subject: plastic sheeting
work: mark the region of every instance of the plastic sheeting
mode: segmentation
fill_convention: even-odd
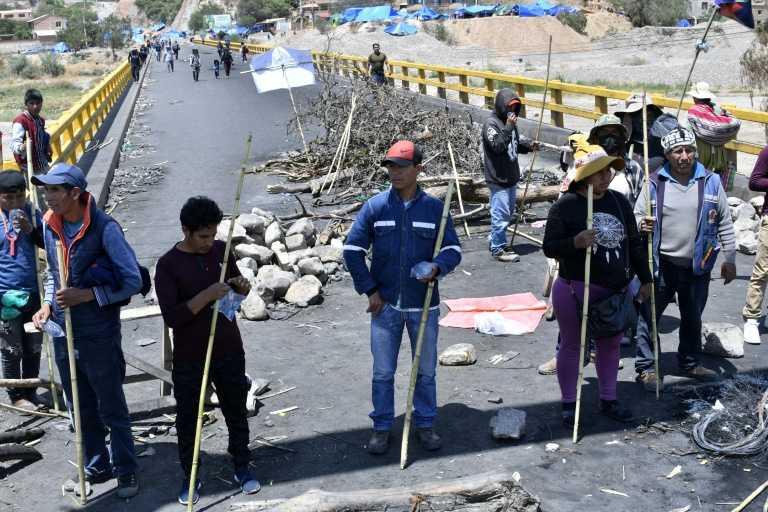
[[[426,6],[422,6],[418,11],[412,14],[408,15],[408,18],[414,18],[421,21],[428,21],[440,19],[442,17],[440,14]]]
[[[256,56],[251,61],[250,66],[254,82],[259,93],[269,92],[273,90],[300,87],[315,84],[314,68],[312,56],[309,51],[279,47],[275,47],[267,52]]]
[[[63,42],[59,42],[51,48],[51,52],[56,53],[65,53],[70,51],[70,47],[65,43]]]
[[[475,318],[479,315],[496,312],[506,319],[513,321],[522,332],[530,333],[534,332],[546,310],[546,303],[537,299],[532,293],[528,292],[512,295],[476,298],[467,298],[444,301],[450,311],[444,318],[440,320],[439,325],[444,327],[475,328]]]
[[[380,6],[363,8],[357,15],[353,21],[357,22],[386,21],[398,15],[397,11],[389,5],[382,5]]]
[[[404,22],[399,23],[390,25],[384,29],[385,33],[395,36],[405,36],[412,35],[418,32],[417,28],[409,24]]]

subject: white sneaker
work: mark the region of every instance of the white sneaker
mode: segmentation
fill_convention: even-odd
[[[519,256],[515,253],[511,251],[505,251],[493,256],[494,259],[501,262],[515,262],[519,260]]]
[[[757,345],[761,343],[759,328],[759,323],[757,319],[746,319],[743,330],[744,341],[745,343]]]

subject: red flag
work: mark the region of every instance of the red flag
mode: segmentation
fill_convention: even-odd
[[[715,4],[719,9],[720,14],[724,16],[735,20],[749,28],[754,29],[755,27],[755,22],[751,4],[751,0],[715,0]]]

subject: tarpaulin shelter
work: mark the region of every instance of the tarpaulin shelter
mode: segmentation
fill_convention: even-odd
[[[406,36],[415,34],[418,31],[416,27],[404,22],[399,23],[390,25],[384,29],[385,33],[395,36]]]
[[[166,26],[166,24],[164,23],[159,23],[155,25],[154,25],[151,30],[154,32],[157,32],[163,30]]]
[[[344,22],[351,22],[355,21],[357,16],[364,8],[348,8],[344,10],[343,16]]]
[[[426,6],[422,6],[419,10],[414,13],[408,16],[417,19],[421,21],[429,21],[439,19],[442,17],[440,14]]]
[[[676,25],[679,28],[687,28],[691,27],[691,25],[689,21],[685,19],[681,19],[683,20],[679,20]]]
[[[357,22],[386,21],[393,17],[397,17],[398,15],[397,11],[389,5],[382,5],[380,6],[363,8],[357,15],[354,21]]]
[[[458,17],[483,17],[492,16],[495,12],[497,5],[490,6],[486,5],[477,5],[473,6],[468,6],[457,10],[453,13]]]
[[[331,16],[329,20],[332,25],[337,26],[344,24],[346,21],[342,13],[336,13]]]
[[[521,17],[537,17],[548,16],[549,14],[546,10],[536,5],[532,5],[518,4],[516,7],[516,14]]]
[[[51,48],[51,52],[56,53],[65,53],[71,51],[69,46],[65,43],[63,42],[59,42]]]
[[[500,16],[507,16],[517,14],[516,5],[512,4],[503,4],[498,6],[495,12],[495,15]]]

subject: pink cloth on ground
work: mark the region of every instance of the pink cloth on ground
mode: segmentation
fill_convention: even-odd
[[[546,310],[546,303],[538,299],[530,292],[501,296],[473,298],[465,298],[443,301],[451,311],[445,317],[440,320],[439,325],[443,327],[474,328],[474,319],[476,314],[491,312],[498,312],[503,316],[524,326],[528,333],[534,332]]]

